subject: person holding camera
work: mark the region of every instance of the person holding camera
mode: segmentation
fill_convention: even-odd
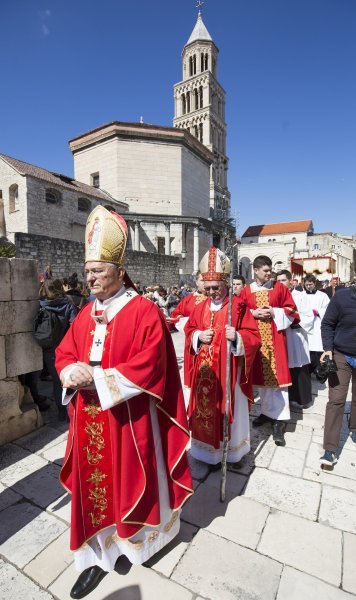
[[[329,392],[329,399],[326,407],[324,435],[324,454],[320,460],[321,465],[332,467],[337,461],[336,452],[339,441],[345,404],[350,382],[352,379],[352,398],[349,425],[352,441],[356,444],[356,290],[353,286],[342,290],[332,297],[321,324],[321,332],[324,351],[320,359],[321,363],[329,362],[333,358],[335,362],[334,368],[328,368]]]

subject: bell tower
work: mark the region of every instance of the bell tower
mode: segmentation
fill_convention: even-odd
[[[230,195],[227,184],[228,159],[226,155],[225,91],[218,81],[218,49],[210,35],[203,21],[201,10],[199,10],[196,24],[182,52],[182,81],[174,85],[174,127],[186,129],[211,151],[214,156],[214,161],[211,167],[210,180],[210,206],[211,218],[219,220],[227,220],[230,216]],[[197,6],[201,7],[203,3],[199,1]]]

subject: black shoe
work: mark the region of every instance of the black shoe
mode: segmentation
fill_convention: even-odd
[[[79,599],[84,597],[96,588],[101,581],[108,573],[97,566],[92,566],[83,571],[79,576],[70,593],[71,598],[75,599]]]
[[[254,427],[258,427],[263,425],[269,422],[271,422],[271,418],[263,414],[260,414],[259,416],[254,419],[253,418],[252,424]]]
[[[220,470],[222,465],[221,466],[221,462],[218,463],[213,465],[214,464],[209,464],[209,470],[210,472],[214,472]]]
[[[284,434],[286,430],[286,422],[282,421],[275,420],[272,425],[273,439],[276,445],[279,446],[285,446],[286,442],[285,441]]]
[[[328,467],[332,469],[335,464],[337,463],[337,459],[335,453],[331,451],[325,451],[324,455],[320,458],[320,463],[322,467]]]

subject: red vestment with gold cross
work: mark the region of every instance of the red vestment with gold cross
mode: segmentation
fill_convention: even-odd
[[[193,358],[194,367],[191,385],[191,392],[188,410],[189,423],[193,438],[219,449],[223,437],[223,420],[225,409],[227,352],[227,343],[224,329],[228,319],[228,297],[226,297],[218,311],[211,311],[211,298],[196,307],[190,317],[185,329],[189,351]],[[239,364],[242,370],[240,381],[240,387],[245,396],[252,402],[253,394],[250,378],[250,370],[260,342],[255,321],[244,305],[237,302],[237,297],[232,298],[232,324],[241,336],[244,349],[244,356],[236,357],[231,354],[231,398],[229,422],[233,423],[235,391]],[[215,336],[210,344],[201,344],[197,354],[192,349],[192,338],[195,331],[203,331],[213,327]]]
[[[81,389],[70,403],[70,427],[64,462],[60,476],[61,483],[72,495],[71,524],[71,549],[76,550],[92,537],[107,527],[115,525],[119,538],[130,538],[145,526],[156,526],[160,525],[159,489],[154,440],[150,415],[150,401],[155,401],[167,479],[171,510],[179,509],[192,492],[192,482],[186,454],[189,435],[179,374],[173,344],[163,316],[155,304],[139,296],[134,296],[107,325],[101,365],[103,369],[113,368],[143,391],[130,400],[121,402],[110,409],[102,411],[97,392]],[[56,367],[58,372],[77,361],[88,363],[95,327],[91,314],[92,303],[82,309],[56,351]]]
[[[285,331],[283,330],[278,331],[275,323],[273,319],[264,320],[256,319],[257,324],[261,339],[261,347],[257,354],[253,364],[251,376],[253,384],[259,387],[264,387],[271,388],[282,387],[291,385],[291,378],[288,363],[288,358]],[[259,287],[257,291],[252,291],[251,285],[246,286],[241,292],[238,297],[238,301],[246,304],[248,308],[253,310],[268,306],[275,308],[282,308],[287,316],[294,317],[294,324],[299,323],[299,317],[296,305],[290,292],[286,286],[277,281],[272,288]]]

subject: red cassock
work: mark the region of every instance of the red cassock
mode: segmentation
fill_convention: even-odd
[[[158,526],[160,521],[158,477],[153,433],[150,416],[150,401],[155,401],[167,478],[171,510],[179,509],[192,492],[192,482],[186,454],[189,435],[180,380],[174,348],[164,317],[155,304],[137,295],[108,323],[101,365],[102,369],[115,368],[128,380],[141,389],[142,393],[103,412],[96,392],[82,390],[76,394],[70,405],[70,427],[64,462],[60,477],[62,484],[72,495],[71,532],[71,549],[76,550],[91,537],[107,527],[115,524],[120,538],[131,538],[145,525]],[[91,314],[92,303],[81,310],[56,352],[56,367],[59,372],[68,365],[80,361],[88,363],[95,327]]]
[[[193,293],[182,299],[172,313],[170,324],[174,325],[178,320],[185,317],[189,317],[195,308],[208,298],[203,294]],[[193,372],[193,357],[189,351],[189,345],[186,339],[185,344],[184,367],[184,386],[191,387],[191,379]]]
[[[226,297],[220,310],[214,312],[210,311],[211,300],[209,299],[195,308],[188,321],[185,328],[187,343],[187,349],[193,358],[193,372],[191,384],[191,392],[188,410],[189,423],[193,438],[219,449],[223,437],[223,419],[225,408],[227,349],[227,344],[225,334],[225,326],[228,320],[228,297]],[[237,298],[233,296],[232,313],[232,324],[242,337],[245,355],[239,359],[231,354],[231,398],[229,422],[233,423],[235,390],[239,363],[242,369],[240,384],[241,390],[251,403],[253,399],[253,392],[250,377],[250,371],[256,353],[260,345],[260,341],[255,320],[243,304],[237,302]],[[192,348],[192,336],[196,330],[203,330],[214,328],[214,336],[211,344],[202,344],[197,355]]]
[[[255,386],[273,388],[291,385],[291,378],[288,363],[288,359],[286,339],[284,330],[278,331],[276,325],[272,319],[267,320],[256,320],[261,339],[261,347],[256,356],[252,370],[252,382]],[[248,308],[253,310],[267,306],[284,309],[285,315],[294,317],[294,323],[299,323],[299,318],[298,311],[290,291],[284,285],[279,282],[275,282],[273,288],[269,289],[262,287],[255,292],[251,290],[251,285],[246,286],[241,292],[238,297],[238,301],[246,304]]]

